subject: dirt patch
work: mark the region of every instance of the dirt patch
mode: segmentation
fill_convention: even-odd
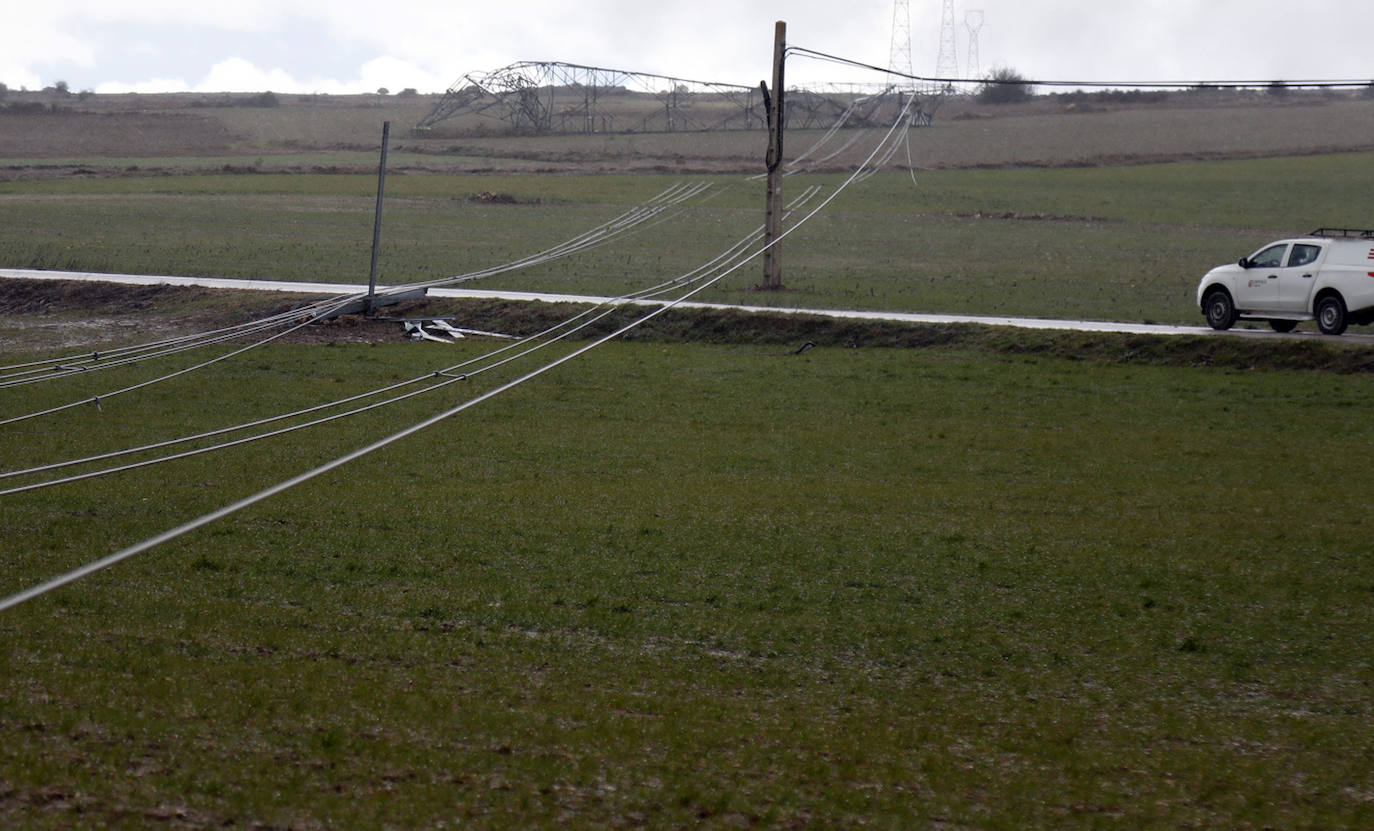
[[[961,349],[994,354],[1179,367],[1213,367],[1243,370],[1300,370],[1352,374],[1374,373],[1374,350],[1337,341],[1261,341],[1242,338],[1134,335],[1043,331],[959,324],[915,324],[725,310],[672,309],[626,334],[624,340],[734,345],[777,356],[793,355],[813,346],[848,348]],[[180,287],[0,279],[0,348],[107,347],[113,343],[146,342],[170,334],[190,334],[259,319],[297,309],[316,299],[287,295]],[[531,336],[574,316],[583,307],[572,304],[473,299],[408,301],[385,309],[379,318],[347,315],[297,328],[274,342],[315,344],[402,343],[411,340],[402,323],[405,318],[448,318],[454,326],[517,336]],[[642,314],[644,310],[625,306],[577,335],[582,338],[600,337],[623,326]],[[256,333],[242,342],[262,338]]]
[[[86,281],[0,279],[0,348],[33,349],[118,346],[213,330],[257,319],[302,302],[297,296],[272,294],[256,296],[234,291],[162,285],[142,286]]]
[[[1037,213],[999,212],[956,212],[952,215],[960,218],[1029,221],[1080,223],[1101,223],[1111,221],[1104,218],[1067,215],[1056,215]]]
[[[539,205],[542,201],[538,198],[528,199],[522,199],[507,193],[494,193],[487,190],[475,195],[456,199],[470,203],[479,204],[524,205]]]
[[[0,348],[64,348],[86,346],[102,348],[221,329],[302,309],[294,323],[304,323],[310,319],[304,308],[320,298],[297,294],[252,292],[165,285],[144,286],[89,281],[0,279]],[[358,315],[345,315],[299,327],[278,338],[276,342],[317,344],[402,342],[408,339],[399,318],[441,314],[431,302],[408,302],[384,308],[381,318],[371,319]],[[244,343],[263,338],[262,332],[229,341]]]
[[[183,306],[218,296],[219,292],[209,289],[164,285],[139,286],[95,281],[69,280],[0,280],[0,315],[46,316],[76,313],[99,315],[134,315],[146,311],[158,310],[158,317],[166,317],[169,305],[175,304]]]

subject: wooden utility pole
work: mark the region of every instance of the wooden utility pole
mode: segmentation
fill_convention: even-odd
[[[782,172],[784,105],[784,65],[786,34],[786,22],[778,21],[775,25],[775,39],[771,97],[767,84],[762,85],[768,117],[769,141],[766,158],[767,176],[767,199],[765,219],[765,235],[764,272],[761,290],[778,290],[782,288],[780,246],[777,240],[781,237],[782,201]]]
[[[386,172],[390,122],[384,120],[382,137],[381,154],[378,177],[379,181],[377,194],[368,291],[364,308],[366,316],[371,317],[375,310],[375,293],[377,274],[385,180]]]

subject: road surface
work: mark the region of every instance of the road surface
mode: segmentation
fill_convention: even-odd
[[[1231,336],[1282,339],[1324,339],[1313,323],[1303,324],[1304,329],[1287,334],[1272,333],[1266,325],[1263,329],[1234,328],[1226,332],[1218,332],[1207,326],[1186,326],[1158,324],[968,315],[788,308],[684,302],[678,305],[683,308],[728,309],[741,311],[815,315],[849,319],[943,324],[958,323],[1050,330],[1158,335]],[[116,274],[18,269],[0,269],[0,278],[101,281],[133,285],[171,285],[226,289],[271,291],[317,295],[347,295],[365,293],[366,285],[331,283],[273,281],[236,279]],[[501,299],[524,301],[567,302],[592,304],[615,303],[656,306],[663,303],[659,301],[642,301],[593,296],[472,289],[430,288],[431,297]],[[1342,342],[1374,344],[1374,333],[1352,331],[1340,336]]]

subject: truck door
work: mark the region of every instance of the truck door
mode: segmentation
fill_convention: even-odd
[[[1319,259],[1323,249],[1320,245],[1294,243],[1283,268],[1278,270],[1278,290],[1277,307],[1279,311],[1303,313],[1308,311],[1308,299],[1315,281]]]
[[[1237,281],[1235,302],[1238,309],[1244,311],[1274,311],[1279,298],[1279,275],[1289,243],[1277,243],[1259,252],[1249,259],[1249,263],[1244,272]]]

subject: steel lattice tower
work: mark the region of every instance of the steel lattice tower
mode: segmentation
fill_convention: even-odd
[[[894,0],[894,4],[889,69],[894,73],[910,76],[914,74],[911,53],[911,46],[909,0]],[[892,82],[896,85],[910,87],[915,82],[909,78],[899,80],[894,78]]]
[[[959,77],[959,73],[956,44],[956,27],[954,13],[954,0],[943,0],[943,6],[940,43],[935,74],[938,78],[951,79]]]
[[[981,74],[979,51],[979,34],[984,22],[984,12],[980,10],[967,10],[965,18],[965,26],[969,34],[968,48],[966,53],[967,69],[967,78],[974,80],[979,79]]]

